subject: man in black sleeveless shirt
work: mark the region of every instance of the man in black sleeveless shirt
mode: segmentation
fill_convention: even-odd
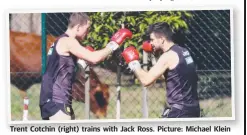
[[[132,38],[132,33],[127,29],[120,29],[112,36],[111,40],[104,49],[96,51],[90,51],[84,47],[80,45],[79,41],[83,40],[87,34],[90,26],[90,20],[88,16],[84,13],[72,13],[69,19],[68,27],[65,33],[59,37],[57,39],[51,46],[48,52],[47,61],[47,65],[46,70],[42,78],[40,97],[40,102],[41,116],[43,120],[69,120],[74,119],[74,115],[72,107],[72,84],[74,80],[75,76],[75,67],[77,62],[83,66],[85,66],[86,61],[95,64],[103,60],[110,54],[114,51],[123,43],[126,38]]]
[[[125,49],[122,54],[129,67],[135,74],[144,86],[148,86],[162,75],[164,75],[166,82],[166,91],[167,101],[169,105],[169,108],[165,108],[162,117],[175,118],[200,117],[200,110],[198,97],[197,90],[197,85],[198,77],[196,71],[196,67],[194,62],[188,50],[174,43],[173,38],[174,34],[171,29],[167,23],[156,23],[149,26],[147,32],[150,37],[150,41],[143,43],[143,49],[147,52],[154,52],[160,49],[164,52],[160,57],[155,65],[147,72],[141,69],[139,62],[139,57],[138,53],[135,48],[131,47]]]

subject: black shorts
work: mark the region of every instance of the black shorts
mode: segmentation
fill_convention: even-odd
[[[160,116],[163,118],[187,118],[200,117],[200,108],[199,106],[191,107],[187,107],[183,106],[182,108],[174,107],[173,106],[169,108],[165,108],[162,115]]]
[[[70,116],[71,116],[72,119],[74,119],[75,115],[74,116],[74,112],[71,105],[67,105],[67,104],[52,102],[53,101],[49,102],[45,103],[47,104],[41,105],[40,104],[41,116],[43,120],[49,120],[49,117],[53,116],[55,114],[60,110],[64,112],[66,114]]]

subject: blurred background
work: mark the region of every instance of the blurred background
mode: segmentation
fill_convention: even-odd
[[[147,63],[143,63],[143,51],[141,47],[143,41],[149,39],[144,33],[149,24],[165,21],[173,28],[175,40],[180,45],[189,49],[197,66],[197,71],[199,76],[198,87],[198,92],[200,100],[201,112],[201,117],[232,117],[231,65],[230,10],[198,10],[196,11],[157,11],[127,12],[92,12],[86,13],[90,16],[92,23],[89,34],[84,41],[81,41],[82,45],[91,45],[96,49],[101,49],[108,43],[112,35],[120,28],[122,23],[127,28],[131,30],[133,34],[133,38],[126,41],[120,50],[130,45],[134,45],[140,52],[140,60],[143,66],[148,70],[152,65],[152,55],[148,53],[148,59]],[[48,49],[56,37],[64,33],[67,27],[68,19],[71,13],[20,13],[9,15],[10,44],[11,94],[11,120],[22,120],[23,110],[23,97],[29,97],[28,116],[28,120],[40,120],[39,98],[40,88],[42,61],[42,36],[45,41]],[[143,88],[133,74],[128,70],[127,66],[117,54],[113,54],[113,56],[91,68],[96,74],[92,79],[97,78],[100,82],[108,85],[109,99],[107,106],[107,114],[103,119],[116,119],[117,86],[118,84],[117,73],[117,66],[121,67],[121,119],[136,118],[143,118]],[[164,78],[161,77],[153,84],[146,89],[148,89],[146,97],[148,118],[159,118],[166,104],[166,94]],[[73,108],[77,119],[85,119],[85,104],[77,100],[73,100]],[[90,119],[96,119],[95,113],[91,108],[90,115]],[[154,57],[159,59],[159,52]],[[79,86],[79,89],[84,89]]]

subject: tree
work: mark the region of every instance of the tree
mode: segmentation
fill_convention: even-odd
[[[148,26],[151,24],[158,22],[166,22],[170,25],[174,32],[187,30],[188,27],[185,21],[185,19],[193,17],[192,16],[189,12],[183,11],[139,11],[137,12],[92,12],[86,13],[90,16],[92,23],[90,31],[86,39],[82,43],[85,45],[91,45],[96,49],[100,49],[104,47],[109,42],[112,35],[120,28],[121,28],[121,24],[124,24],[126,29],[127,28],[132,31],[133,35],[132,39],[128,40],[125,41],[123,45],[124,47],[122,49],[128,47],[126,46],[132,45],[136,47],[139,52],[140,50],[140,59],[142,56],[142,49],[141,47],[142,43],[145,39],[145,32]]]

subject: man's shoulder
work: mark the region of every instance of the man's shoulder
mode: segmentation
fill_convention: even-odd
[[[169,50],[169,51],[163,53],[164,57],[173,57],[178,56],[178,53],[177,52],[173,50]]]
[[[68,41],[75,40],[75,38],[69,37],[64,36],[64,37],[59,38],[59,40],[64,42]]]
[[[63,44],[70,45],[72,43],[76,42],[76,39],[71,37],[61,37],[60,39],[59,37],[58,44]]]
[[[162,61],[168,61],[172,60],[179,55],[175,52],[176,51],[170,50],[168,51],[163,53],[160,58]]]

